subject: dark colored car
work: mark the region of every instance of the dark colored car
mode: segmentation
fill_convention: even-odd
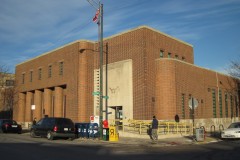
[[[16,122],[16,121],[9,119],[0,119],[0,134],[1,132],[8,133],[16,133],[20,134],[22,133],[22,129],[21,125]]]
[[[55,138],[69,138],[72,140],[74,139],[75,135],[75,128],[74,124],[72,120],[67,118],[60,118],[46,117],[48,118],[43,118],[36,123],[36,125],[32,125],[30,133],[30,136],[33,137],[39,136],[43,137],[47,137],[48,140],[52,140]]]

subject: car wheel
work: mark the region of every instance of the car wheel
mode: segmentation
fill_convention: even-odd
[[[35,138],[36,136],[35,132],[33,131],[35,130],[31,130],[30,135],[31,137]]]
[[[48,131],[47,136],[48,141],[49,140],[53,140],[54,136],[53,138],[53,135],[51,131]]]

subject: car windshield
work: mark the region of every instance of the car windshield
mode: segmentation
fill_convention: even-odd
[[[228,128],[230,129],[231,128],[240,128],[240,123],[232,123]]]

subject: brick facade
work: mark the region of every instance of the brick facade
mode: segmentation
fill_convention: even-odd
[[[104,44],[108,43],[108,63],[109,65],[131,59],[132,74],[133,116],[134,119],[151,119],[152,115],[156,114],[159,119],[173,119],[173,116],[177,114],[184,119],[189,119],[189,109],[188,104],[189,96],[193,96],[199,100],[199,106],[196,110],[196,116],[200,118],[209,118],[213,117],[213,109],[212,90],[214,89],[217,97],[220,87],[222,90],[222,97],[227,90],[229,92],[230,88],[227,84],[229,77],[194,65],[194,58],[192,45],[148,27],[144,26],[104,39]],[[94,114],[94,99],[92,93],[94,89],[94,70],[99,68],[98,43],[90,41],[77,41],[17,65],[16,70],[16,75],[19,103],[14,109],[14,118],[19,121],[24,122],[30,122],[34,116],[38,119],[46,115],[51,116],[63,116],[68,117],[75,121],[89,121],[89,116]],[[219,107],[219,103],[216,103],[216,114],[218,118],[220,114]],[[36,107],[35,111],[30,109],[33,103]],[[225,117],[224,103],[221,110]],[[104,54],[104,66],[106,58]],[[110,80],[114,81],[114,77]],[[182,99],[184,96],[184,104]],[[237,115],[235,108],[235,116]],[[104,53],[106,52],[105,46]]]

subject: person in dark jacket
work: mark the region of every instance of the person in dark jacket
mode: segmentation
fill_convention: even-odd
[[[157,121],[156,116],[153,116],[152,125],[152,139],[153,141],[157,141],[158,139],[158,119]]]
[[[36,117],[35,117],[32,124],[35,125],[36,125],[36,119],[37,121]]]

